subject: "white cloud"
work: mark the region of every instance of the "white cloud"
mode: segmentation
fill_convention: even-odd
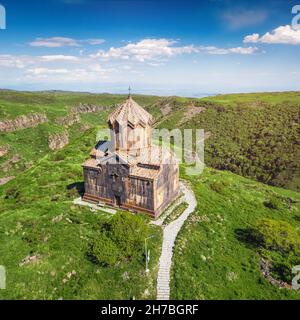
[[[235,47],[237,48],[232,48],[228,49],[230,53],[233,53],[245,55],[246,53],[246,55],[255,53],[258,49],[259,48],[253,47]]]
[[[22,69],[31,65],[41,64],[49,62],[79,62],[80,60],[79,58],[75,56],[61,55],[48,55],[40,56],[18,55],[0,55],[0,67]]]
[[[21,56],[9,55],[0,55],[0,67],[13,68],[20,69],[24,68],[34,62],[34,57],[29,56],[25,56],[19,55]]]
[[[100,66],[93,66],[93,69],[89,66],[82,66],[82,68],[61,68],[57,69],[47,68],[34,68],[26,70],[23,76],[25,79],[35,83],[36,82],[54,83],[54,84],[67,82],[72,83],[91,82],[95,83],[108,78],[115,71],[112,69],[104,69]]]
[[[39,56],[5,55],[0,55],[0,71],[7,75],[6,80],[11,79],[14,81],[21,81],[24,83],[30,82],[31,83],[51,83],[55,84],[60,83],[81,83],[85,81],[88,82],[98,82],[104,79],[108,79],[119,72],[118,70],[109,65],[101,66],[98,61],[87,56],[50,55]]]
[[[300,29],[296,30],[295,30],[289,25],[285,25],[287,26],[281,26],[275,29],[271,32],[268,32],[261,36],[259,34],[255,33],[251,35],[246,36],[244,39],[244,43],[258,43],[279,44],[286,44],[299,45],[300,43]]]
[[[176,46],[177,41],[166,39],[144,39],[136,43],[130,43],[125,46],[115,48],[114,46],[107,50],[100,50],[95,54],[89,56],[93,58],[98,58],[106,60],[114,59],[125,60],[134,60],[140,62],[148,62],[148,65],[157,66],[157,62],[155,65],[150,61],[160,61],[177,55],[198,53],[201,52],[205,52],[209,54],[217,54],[221,55],[234,53],[235,54],[252,54],[259,49],[252,47],[243,48],[245,47],[227,48],[219,48],[212,46],[207,46],[209,47],[192,45],[184,46]]]
[[[255,47],[242,47],[224,48],[219,48],[212,46],[208,46],[206,47],[201,47],[201,50],[208,53],[208,54],[215,55],[223,55],[234,54],[249,55],[254,53],[259,49]]]
[[[164,63],[161,63],[149,62],[148,65],[154,67],[159,67],[164,65]]]
[[[130,59],[135,60],[141,62],[152,60],[159,60],[163,58],[168,58],[177,55],[185,53],[190,53],[197,52],[197,49],[193,45],[187,46],[174,46],[177,42],[172,40],[161,38],[163,39],[144,39],[136,43],[130,43],[125,46],[116,48],[112,47],[108,51],[103,50],[99,50],[98,53],[90,56],[94,58],[113,59],[129,60]]]
[[[34,47],[42,47],[55,48],[68,46],[73,47],[78,47],[85,43],[92,45],[99,45],[104,43],[106,41],[103,39],[91,39],[77,40],[72,38],[60,37],[53,37],[49,38],[37,38],[29,44]]]
[[[259,37],[259,34],[255,33],[251,35],[249,35],[245,37],[243,42],[246,43],[257,43],[259,39],[260,35]]]
[[[75,56],[59,55],[44,55],[46,56],[41,56],[41,58],[42,60],[47,62],[56,61],[78,61],[79,59],[79,58]]]
[[[68,70],[66,69],[57,69],[39,68],[32,68],[34,69],[29,69],[25,72],[28,74],[31,74],[37,76],[43,76],[59,74],[64,74],[68,73]]]
[[[103,39],[88,39],[87,40],[83,40],[79,41],[84,43],[85,42],[91,45],[99,45],[104,43],[106,41]]]
[[[68,46],[79,46],[77,41],[71,38],[57,37],[54,37],[50,38],[38,38],[31,42],[30,45],[36,47],[45,47],[54,48]]]
[[[28,84],[61,86],[63,84],[87,85],[87,83],[99,84],[105,80],[109,82],[131,81],[141,82],[150,74],[149,78],[153,78],[153,74],[157,74],[163,71],[159,69],[166,61],[179,55],[190,55],[192,60],[197,56],[211,54],[215,55],[236,54],[252,54],[258,49],[254,47],[244,47],[220,48],[213,46],[196,46],[195,44],[185,45],[179,45],[177,41],[165,39],[145,39],[134,43],[128,43],[119,47],[99,51],[93,55],[88,55],[86,51],[82,51],[83,47],[76,51],[81,51],[76,55],[53,54],[37,55],[0,55],[0,72],[6,75],[4,81],[14,83],[17,81],[20,83]],[[65,40],[61,42],[72,44],[71,40]]]

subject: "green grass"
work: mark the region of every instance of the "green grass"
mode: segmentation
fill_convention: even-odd
[[[299,232],[300,226],[299,218],[300,212],[300,197],[299,193],[272,187],[243,178],[228,172],[222,172],[211,169],[206,169],[203,174],[197,177],[185,177],[190,183],[195,192],[198,203],[197,209],[187,220],[176,241],[171,287],[171,297],[175,299],[300,299],[300,293],[292,290],[280,289],[273,286],[262,276],[259,267],[259,251],[243,240],[242,234],[249,228],[254,228],[258,220],[262,218],[269,218],[286,221],[296,227]],[[276,210],[265,207],[264,202],[275,196],[282,204],[281,208]],[[289,199],[294,199],[297,203],[287,206]]]
[[[168,215],[164,221],[163,224],[166,225],[170,224],[170,223],[178,218],[184,211],[188,206],[189,205],[185,202],[182,203],[175,207],[171,214]]]
[[[210,132],[210,137],[205,140],[205,163],[209,166],[221,170],[225,170],[272,185],[288,188],[300,192],[299,176],[300,170],[300,146],[299,142],[300,122],[299,114],[300,106],[300,92],[287,92],[285,93],[267,93],[224,95],[199,99],[190,99],[174,107],[171,114],[161,120],[158,127],[171,129],[179,127],[183,129],[196,128]],[[197,107],[205,108],[204,112],[199,113],[191,118],[186,118],[193,103]]]
[[[22,172],[50,152],[48,145],[48,136],[53,133],[57,133],[67,129],[69,133],[71,140],[83,134],[80,130],[80,126],[75,126],[76,130],[69,128],[64,128],[56,123],[57,118],[66,116],[72,108],[81,104],[89,104],[105,106],[111,106],[112,111],[115,105],[122,102],[126,99],[125,95],[96,94],[84,93],[60,92],[24,92],[0,90],[0,120],[10,119],[14,119],[18,116],[36,113],[43,113],[48,117],[49,122],[41,124],[34,128],[27,129],[9,133],[0,132],[0,145],[10,145],[10,152],[5,156],[0,158],[0,178],[8,176],[15,176]],[[110,111],[105,111],[80,115],[81,124],[90,127],[106,127],[106,121]],[[140,104],[149,107],[159,100],[159,97],[138,95],[135,98]],[[18,155],[20,159],[17,163],[8,164],[14,155]],[[160,112],[155,110],[156,114]]]
[[[245,105],[256,108],[263,103],[275,106],[275,105],[285,103],[293,103],[300,104],[300,95],[299,91],[292,91],[290,92],[256,93],[234,94],[219,95],[207,98],[200,99],[204,101],[213,102],[230,106],[234,105],[237,106],[240,104]]]
[[[34,166],[0,189],[0,265],[6,266],[7,274],[7,290],[0,290],[0,299],[130,299],[134,298],[141,299],[155,298],[155,281],[161,241],[161,230],[157,227],[151,226],[151,233],[157,235],[148,243],[151,250],[150,273],[149,277],[145,276],[143,259],[134,259],[129,263],[123,263],[111,268],[104,268],[91,261],[87,254],[90,243],[97,233],[101,224],[112,217],[108,214],[99,212],[95,213],[84,207],[75,206],[72,202],[82,190],[82,170],[81,165],[89,153],[97,131],[92,129],[82,136],[74,140],[69,146],[62,150],[45,156]],[[23,259],[32,255],[38,255],[38,262],[19,266]],[[68,274],[74,270],[77,274],[68,278]]]
[[[150,96],[135,96],[134,99],[154,115],[159,127],[176,128],[180,122],[180,128],[202,128],[212,133],[205,146],[206,165],[226,170],[254,179],[249,180],[229,172],[208,169],[199,177],[186,177],[182,171],[180,177],[189,180],[196,194],[198,205],[196,212],[191,215],[180,234],[176,244],[171,296],[177,299],[300,299],[299,292],[275,289],[259,272],[259,250],[245,243],[239,235],[247,228],[252,228],[260,218],[269,218],[286,221],[300,230],[299,193],[262,184],[255,180],[299,191],[299,116],[300,92],[290,93],[225,95],[201,99],[165,98]],[[7,267],[7,290],[0,290],[0,299],[133,299],[144,299],[155,298],[155,279],[161,244],[161,229],[153,227],[152,233],[156,235],[148,244],[151,248],[150,275],[147,279],[144,273],[144,261],[135,258],[129,265],[122,264],[109,268],[100,267],[88,259],[87,254],[89,243],[97,233],[99,225],[110,219],[110,215],[101,212],[93,213],[87,208],[74,206],[71,201],[82,192],[82,164],[96,141],[97,130],[105,125],[109,111],[81,115],[81,122],[67,129],[56,124],[55,120],[68,114],[71,108],[82,103],[113,106],[123,101],[126,96],[104,94],[100,95],[83,93],[47,92],[34,93],[28,92],[0,91],[0,119],[13,119],[20,114],[45,113],[50,121],[33,128],[0,134],[0,145],[11,145],[9,153],[0,159],[0,177],[15,175],[16,178],[0,188],[0,264]],[[70,144],[60,151],[51,152],[48,147],[48,135],[68,129]],[[181,124],[192,103],[207,110]],[[263,203],[275,197],[282,204],[276,209],[267,208]],[[20,266],[23,258],[38,254],[38,262]],[[167,102],[171,107],[171,113],[163,117],[161,110]],[[290,207],[285,204],[288,198],[299,201]],[[8,164],[15,154],[20,156],[20,161]],[[83,126],[91,128],[83,132]],[[77,273],[68,278],[73,270]]]
[[[298,160],[300,156],[299,131],[299,125],[300,92],[282,92],[280,93],[262,93],[221,95],[199,99],[192,99],[176,97],[162,97],[135,95],[134,99],[152,113],[156,120],[156,125],[160,128],[199,128],[211,133],[209,138],[205,142],[205,160],[207,165],[216,169],[225,170],[272,185],[299,191],[300,165]],[[35,113],[45,113],[50,121],[35,128],[9,133],[0,133],[0,145],[11,145],[11,151],[4,157],[0,158],[0,168],[16,154],[20,155],[22,160],[5,171],[0,170],[0,177],[16,175],[49,152],[47,142],[49,134],[63,129],[54,122],[57,118],[67,115],[74,106],[85,103],[114,107],[125,99],[126,95],[97,94],[64,92],[32,92],[0,91],[0,119],[13,119],[19,115]],[[81,123],[93,127],[102,127],[106,125],[106,120],[110,111],[106,111],[95,114],[81,114]],[[207,109],[191,118],[187,117],[192,104]],[[162,110],[168,104],[171,112],[163,117]]]

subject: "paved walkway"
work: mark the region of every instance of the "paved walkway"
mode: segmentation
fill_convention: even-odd
[[[173,249],[176,238],[179,232],[185,221],[191,213],[196,209],[197,203],[195,196],[193,192],[188,185],[181,182],[180,187],[184,195],[184,200],[189,205],[181,215],[180,217],[173,221],[164,228],[163,233],[163,239],[162,252],[160,257],[157,284],[157,300],[169,300],[170,292],[170,272],[172,263]]]
[[[73,203],[77,205],[86,206],[91,208],[91,210],[96,211],[100,211],[112,214],[114,214],[118,211],[117,210],[109,208],[107,208],[104,204],[101,206],[84,201],[81,197],[74,200]]]

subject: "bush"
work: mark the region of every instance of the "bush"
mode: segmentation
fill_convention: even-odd
[[[296,254],[300,254],[300,237],[296,229],[288,223],[284,221],[280,221],[269,219],[261,219],[257,224],[256,232],[256,237],[259,242],[263,247],[267,249],[279,251],[283,253],[293,252]]]
[[[273,197],[267,201],[264,202],[264,205],[269,208],[271,209],[275,209],[276,210],[280,209],[280,208],[282,204],[278,198],[274,197]]]
[[[216,181],[212,182],[210,186],[212,190],[216,192],[221,194],[224,193],[229,184],[227,182],[221,181]]]
[[[7,188],[7,189],[5,193],[5,199],[18,199],[20,194],[20,193],[17,188],[16,186],[14,186]]]
[[[261,256],[265,259],[270,262],[270,268],[271,274],[275,279],[286,282],[287,283],[291,283],[292,279],[295,275],[291,272],[294,266],[299,265],[300,263],[300,257],[296,255],[292,252],[282,254],[281,252],[271,251],[267,251],[269,250],[262,249],[260,252]]]
[[[124,257],[130,258],[139,254],[143,252],[144,246],[144,241],[148,234],[149,233],[148,226],[140,216],[136,216],[129,213],[120,213],[114,216],[111,222],[109,229],[109,234],[111,238],[121,250]]]
[[[92,256],[96,259],[99,264],[106,266],[111,266],[115,265],[118,260],[119,256],[119,251],[115,243],[103,232],[95,239],[93,244],[91,248],[91,252]]]
[[[54,154],[53,157],[53,161],[57,162],[65,160],[66,156],[63,152],[58,152]]]
[[[144,240],[149,234],[149,227],[140,216],[135,216],[129,213],[119,213],[114,215],[110,221],[102,225],[102,230],[93,242],[91,246],[91,254],[101,265],[112,266],[119,260],[129,260],[140,255],[141,257],[144,250]]]

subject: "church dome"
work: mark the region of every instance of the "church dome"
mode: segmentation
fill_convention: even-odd
[[[135,127],[139,124],[145,127],[145,126],[150,125],[150,127],[153,123],[153,118],[151,114],[150,114],[133,100],[131,96],[129,96],[127,100],[122,104],[118,106],[116,110],[112,112],[108,119],[108,123],[113,126],[116,121],[120,125],[130,125],[134,127]]]

